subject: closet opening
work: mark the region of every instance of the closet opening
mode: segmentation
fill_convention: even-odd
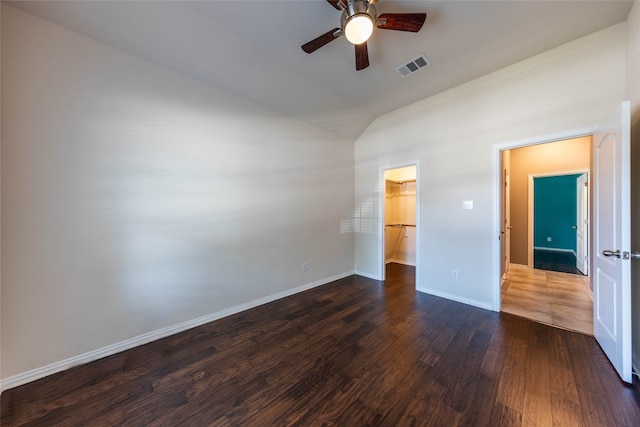
[[[413,165],[384,171],[384,228],[383,239],[384,257],[383,261],[384,269],[383,280],[400,274],[404,276],[412,275],[414,279],[410,281],[415,285],[415,272],[417,256],[417,167]]]

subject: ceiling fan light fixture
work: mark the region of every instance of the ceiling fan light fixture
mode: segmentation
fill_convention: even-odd
[[[370,16],[366,14],[359,14],[352,17],[346,21],[344,30],[345,36],[350,43],[357,45],[364,43],[371,37],[374,27],[373,22]]]
[[[366,42],[372,35],[376,18],[376,10],[374,5],[365,0],[355,0],[347,3],[342,15],[341,23],[343,32],[348,41],[356,46]]]

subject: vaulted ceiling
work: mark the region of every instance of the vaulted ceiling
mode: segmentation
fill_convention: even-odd
[[[585,1],[539,0],[502,1],[467,0],[453,1],[408,1],[380,0],[376,5],[379,13],[427,12],[427,21],[419,33],[376,30],[368,44],[370,66],[363,71],[355,71],[353,47],[343,38],[333,41],[310,55],[302,51],[300,45],[339,25],[340,12],[324,0],[142,1],[84,1],[14,1],[10,4],[74,31],[304,121],[351,139],[355,138],[378,116],[573,40],[625,20],[632,6],[632,1],[604,0]],[[395,68],[422,54],[427,57],[431,65],[407,77],[398,76]]]

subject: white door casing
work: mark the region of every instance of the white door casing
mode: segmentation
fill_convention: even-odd
[[[505,206],[504,213],[504,222],[505,232],[504,236],[505,240],[504,242],[505,260],[505,272],[508,271],[510,264],[510,254],[511,232],[512,228],[510,218],[511,217],[510,212],[511,203],[510,199],[510,180],[509,171],[505,170],[505,174],[504,205]]]
[[[592,274],[594,301],[594,336],[623,381],[632,383],[631,352],[631,285],[629,252],[630,248],[630,103],[625,101],[615,115],[598,129],[594,135],[594,171],[593,175],[594,195],[594,210],[593,214],[594,234],[594,246]]]
[[[585,275],[588,275],[588,176],[585,172],[576,181],[576,256],[576,268]]]

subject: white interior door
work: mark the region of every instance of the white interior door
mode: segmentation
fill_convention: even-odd
[[[594,244],[592,279],[594,284],[594,336],[624,382],[632,383],[631,352],[631,293],[629,253],[630,247],[630,102],[623,102],[617,113],[598,130],[594,136]]]
[[[576,223],[576,268],[585,275],[588,275],[588,174],[581,174],[576,181],[577,212]]]

